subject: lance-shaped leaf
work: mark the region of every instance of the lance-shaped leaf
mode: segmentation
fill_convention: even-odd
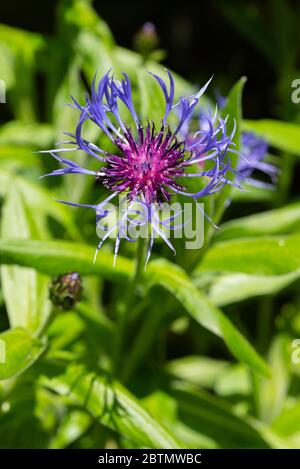
[[[50,304],[48,300],[48,279],[32,268],[24,268],[17,266],[1,266],[1,278],[3,294],[11,327],[17,327],[19,326],[32,331],[37,331],[42,324],[46,321],[50,311]],[[4,203],[1,227],[1,234],[4,239],[11,240],[18,237],[21,238],[42,237],[46,236],[45,227],[39,223],[40,218],[34,218],[32,213],[23,198],[16,181],[12,181],[11,188]]]
[[[127,282],[133,271],[133,262],[125,258],[118,257],[117,266],[113,268],[113,255],[104,251],[101,252],[95,264],[93,264],[92,259],[94,250],[90,247],[74,243],[53,241],[44,242],[19,240],[7,242],[3,239],[0,243],[0,253],[4,263],[17,263],[21,265],[30,265],[42,272],[55,275],[68,270],[75,270],[83,274],[98,274],[107,279],[117,282]],[[163,260],[150,263],[144,276],[145,281],[149,287],[159,285],[171,292],[197,322],[224,340],[229,349],[237,359],[244,362],[254,370],[265,375],[269,374],[268,368],[262,359],[238,330],[220,310],[211,304],[204,294],[195,287],[183,270],[169,262]]]
[[[180,444],[170,433],[161,426],[123,386],[106,376],[100,376],[93,372],[88,372],[81,366],[76,365],[69,368],[65,374],[51,379],[44,377],[40,383],[58,394],[64,396],[72,403],[85,409],[99,422],[103,425],[111,429],[135,443],[138,447],[149,448],[179,448]]]
[[[40,356],[46,348],[46,343],[36,338],[33,338],[29,332],[21,328],[14,328],[0,334],[0,380],[9,379],[22,373],[33,364]]]
[[[300,125],[292,123],[285,122],[268,119],[261,120],[243,120],[243,129],[254,132],[267,140],[269,144],[279,149],[280,150],[295,154],[300,156]]]
[[[268,367],[264,361],[245,338],[223,313],[221,310],[214,306],[202,292],[196,288],[187,276],[182,269],[164,260],[154,261],[150,263],[146,278],[151,286],[156,285],[160,285],[165,288],[173,294],[195,321],[216,335],[222,338],[233,355],[239,360],[245,363],[255,371],[265,375],[269,375],[269,371]]]

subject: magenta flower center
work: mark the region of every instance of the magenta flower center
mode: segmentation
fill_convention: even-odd
[[[133,198],[138,195],[142,195],[146,203],[159,202],[163,200],[169,201],[172,189],[184,189],[179,184],[175,182],[175,179],[183,174],[184,168],[184,147],[183,143],[177,140],[167,127],[162,126],[159,132],[156,132],[154,124],[148,124],[146,129],[139,127],[137,139],[134,138],[130,129],[124,134],[125,140],[116,139],[116,144],[120,151],[121,155],[108,155],[107,160],[107,165],[101,170],[104,174],[102,181],[109,189],[122,192],[129,189],[129,197]]]

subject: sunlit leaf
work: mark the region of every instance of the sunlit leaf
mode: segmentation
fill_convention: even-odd
[[[147,275],[150,285],[160,285],[170,291],[184,307],[194,320],[218,336],[222,338],[233,355],[239,360],[244,362],[254,370],[260,373],[268,375],[268,368],[263,360],[249,343],[224,314],[218,308],[213,305],[201,291],[196,288],[181,269],[165,261],[164,260],[152,262],[149,266]]]
[[[44,48],[43,36],[39,34],[26,31],[6,25],[0,23],[0,50],[1,78],[7,81],[8,91],[12,91],[9,95],[8,104],[11,106],[16,118],[21,119],[25,122],[31,122],[35,119],[36,113],[36,96],[35,92],[36,88],[34,72],[37,70],[37,53]]]
[[[43,385],[57,393],[67,397],[69,401],[76,405],[84,408],[98,421],[103,425],[109,428],[131,440],[140,447],[149,448],[179,448],[179,444],[174,437],[147,413],[134,397],[124,388],[119,384],[107,377],[98,375],[92,372],[87,372],[82,366],[74,366],[69,368],[66,374],[50,379],[44,377],[41,381]]]
[[[278,416],[281,411],[288,392],[290,381],[289,371],[290,359],[290,343],[289,338],[282,335],[275,338],[269,352],[269,362],[272,369],[272,377],[269,379],[265,379],[255,378],[257,385],[255,394],[256,398],[256,403],[259,415],[261,421],[268,423],[272,422],[273,419]]]
[[[265,138],[269,144],[280,150],[284,151],[298,155],[300,154],[300,125],[288,122],[285,122],[268,119],[253,121],[255,120],[243,120],[243,129],[254,132],[259,135]]]
[[[300,229],[300,203],[294,203],[281,208],[276,209],[264,212],[233,220],[225,223],[220,226],[220,230],[216,231],[215,238],[217,241],[245,237],[264,235],[283,234],[298,230]]]
[[[232,133],[235,128],[235,132],[232,141],[234,145],[234,150],[238,152],[240,148],[241,130],[242,108],[242,95],[244,86],[246,82],[246,78],[242,77],[231,89],[227,99],[226,105],[222,111],[223,118],[227,119],[226,125],[228,134]],[[219,222],[226,207],[226,201],[230,196],[233,186],[228,184],[216,196],[214,221],[217,223]],[[230,153],[230,164],[233,169],[237,167],[239,155],[235,153]],[[231,173],[228,172],[228,178],[232,181],[235,176],[233,172]]]
[[[238,273],[232,273],[219,275],[214,278],[209,286],[208,295],[211,301],[218,306],[222,306],[240,301],[248,298],[271,294],[275,294],[299,279],[300,277],[300,272],[297,271],[281,275],[271,276],[273,275],[261,275]],[[196,277],[195,284],[201,282],[201,275],[200,277]]]
[[[53,276],[70,271],[77,271],[83,274],[97,274],[104,278],[113,280],[117,282],[123,282],[128,279],[133,270],[133,263],[124,257],[118,256],[117,266],[113,267],[113,255],[104,250],[101,250],[95,263],[93,263],[95,248],[70,242],[58,241],[16,240],[3,240],[0,240],[1,263],[17,264],[25,266],[31,266],[39,271]]]
[[[66,448],[84,434],[88,429],[91,425],[92,419],[87,412],[80,410],[73,409],[68,412],[65,416],[59,426],[49,445],[49,448],[54,449],[59,449]]]
[[[214,384],[219,376],[226,367],[228,367],[228,363],[224,360],[217,360],[202,356],[192,356],[190,355],[169,361],[166,366],[166,371],[179,379],[204,387],[213,388]]]
[[[1,265],[1,277],[3,293],[7,311],[11,327],[15,327],[20,326],[35,332],[46,320],[50,311],[50,305],[48,299],[48,286],[49,280],[32,268],[25,268],[17,266],[5,266]],[[16,181],[13,180],[3,208],[3,213],[1,227],[1,235],[9,243],[15,238],[38,238],[47,236],[44,226],[38,223],[39,219],[34,219],[32,213],[23,198]]]
[[[36,184],[30,180],[22,176],[14,176],[8,171],[4,171],[0,170],[0,195],[5,196],[9,191],[13,183],[17,188],[17,189],[21,194],[26,204],[35,213],[35,222],[38,222],[47,227],[48,217],[52,217],[66,228],[71,236],[80,240],[81,235],[79,230],[71,218],[69,210],[63,205],[57,202],[50,191],[42,186]]]
[[[14,120],[15,121],[10,121],[2,125],[0,129],[0,144],[11,145],[28,146],[35,149],[46,149],[53,145],[54,133],[53,128],[49,124],[33,123],[25,123],[20,121]]]
[[[171,392],[178,404],[178,412],[184,422],[185,422],[196,431],[212,438],[223,448],[237,447],[244,448],[250,447],[261,448],[265,448],[269,445],[264,439],[245,417],[240,417],[234,414],[227,402],[208,393],[201,390],[197,390],[191,386],[183,383],[176,384]]]
[[[18,375],[34,364],[34,363],[40,356],[46,348],[46,344],[38,339],[31,336],[29,332],[21,328],[14,328],[0,334],[0,341],[2,348],[4,342],[5,360],[0,360],[0,380],[4,380]]]
[[[222,312],[210,303],[203,293],[196,288],[180,268],[165,261],[156,261],[149,265],[145,278],[149,286],[159,285],[171,292],[197,322],[224,340],[229,349],[237,359],[243,361],[255,370],[264,374],[268,374],[268,370],[264,362],[247,341]],[[113,256],[103,251],[99,255],[96,263],[92,264],[92,248],[71,243],[53,242],[24,241],[20,240],[8,243],[0,240],[0,252],[4,263],[17,263],[21,265],[30,265],[42,272],[54,275],[70,270],[75,270],[83,274],[94,273],[115,281],[124,281],[128,279],[133,267],[129,260],[119,257],[116,267],[113,267]]]
[[[281,275],[298,272],[300,269],[300,254],[299,245],[300,237],[298,233],[294,235],[275,237],[263,237],[248,239],[226,241],[215,244],[209,249],[202,262],[198,267],[197,272],[210,271],[214,271],[223,273],[242,273],[254,275],[271,275],[269,276]]]

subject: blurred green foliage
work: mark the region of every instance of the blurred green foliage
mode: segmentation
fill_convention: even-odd
[[[212,232],[209,223],[206,227],[207,242],[204,248],[196,252],[184,250],[184,243],[177,242],[178,257],[170,261],[166,249],[159,242],[130,309],[125,311],[127,321],[121,344],[118,318],[124,313],[124,299],[134,268],[134,247],[125,243],[115,268],[111,244],[104,247],[94,265],[92,261],[96,241],[93,214],[57,204],[53,198],[85,202],[98,200],[102,189],[87,178],[74,175],[55,180],[38,180],[54,163],[35,151],[52,147],[61,138],[61,131],[73,131],[76,115],[67,105],[71,95],[80,98],[96,72],[99,76],[111,68],[118,74],[126,70],[134,85],[134,98],[142,116],[157,121],[162,114],[163,100],[159,90],[147,75],[146,69],[162,75],[163,67],[153,60],[155,54],[147,58],[117,45],[108,26],[96,13],[88,0],[65,0],[57,3],[56,34],[49,37],[0,24],[0,73],[7,86],[7,106],[12,118],[0,126],[1,263],[0,336],[6,347],[6,363],[0,363],[0,448],[110,448],[176,448],[180,447],[227,448],[294,448],[300,446],[300,355],[292,341],[300,336],[300,275],[299,200],[292,200],[292,177],[300,157],[300,128],[298,116],[289,102],[282,114],[283,119],[293,116],[294,122],[266,120],[242,120],[243,78],[229,91],[227,113],[237,121],[236,145],[242,129],[250,129],[265,137],[271,146],[270,158],[276,159],[281,168],[277,191],[252,190],[242,193],[229,189],[214,197],[207,211],[220,225],[220,231]],[[287,75],[294,78],[297,71],[297,43],[284,44],[276,26],[281,16],[280,28],[295,24],[291,13],[282,1],[273,1],[272,32],[265,30],[254,10],[237,11],[235,2],[223,2],[224,15],[267,57],[277,71],[279,95],[290,99],[280,88]],[[52,276],[78,270],[84,280],[84,298],[71,312],[54,312],[49,300],[48,287]],[[192,85],[175,74],[177,96],[191,93]],[[100,142],[102,137],[90,128],[91,138]],[[233,202],[222,223],[228,198]]]

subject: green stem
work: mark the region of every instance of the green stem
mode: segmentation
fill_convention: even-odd
[[[266,297],[261,300],[259,310],[258,324],[257,327],[258,328],[257,333],[257,346],[260,353],[264,354],[267,350],[270,340],[272,321],[273,303],[272,298]]]
[[[134,272],[129,284],[127,298],[119,306],[116,328],[115,335],[114,364],[115,370],[115,374],[118,375],[120,370],[121,358],[123,353],[124,345],[126,341],[127,330],[126,327],[129,321],[131,315],[131,311],[137,290],[141,283],[145,263],[146,249],[147,244],[144,238],[140,237],[138,241],[137,251]]]
[[[149,311],[138,332],[137,336],[136,336],[131,349],[129,352],[122,374],[122,380],[125,384],[128,383],[131,377],[136,370],[144,359],[153,343],[154,340],[157,334],[157,330],[162,319],[162,314],[158,309],[154,309]]]
[[[276,201],[277,205],[282,205],[287,202],[292,181],[294,175],[294,171],[296,162],[296,158],[292,155],[288,155],[284,153],[281,153],[281,161],[282,161],[278,186]]]
[[[138,241],[137,253],[134,272],[129,293],[128,301],[128,305],[130,306],[134,297],[135,292],[136,288],[140,284],[143,273],[144,267],[145,267],[146,255],[147,244],[145,238],[140,237]]]
[[[36,333],[36,337],[40,338],[45,334],[49,327],[52,323],[56,317],[61,311],[54,307],[53,307],[49,315],[46,319],[44,323],[42,323],[39,329],[38,329]]]
[[[260,399],[261,393],[261,378],[254,372],[249,370],[252,387],[251,399],[252,403],[252,412],[254,416],[258,419],[262,418],[261,417],[261,403]]]

